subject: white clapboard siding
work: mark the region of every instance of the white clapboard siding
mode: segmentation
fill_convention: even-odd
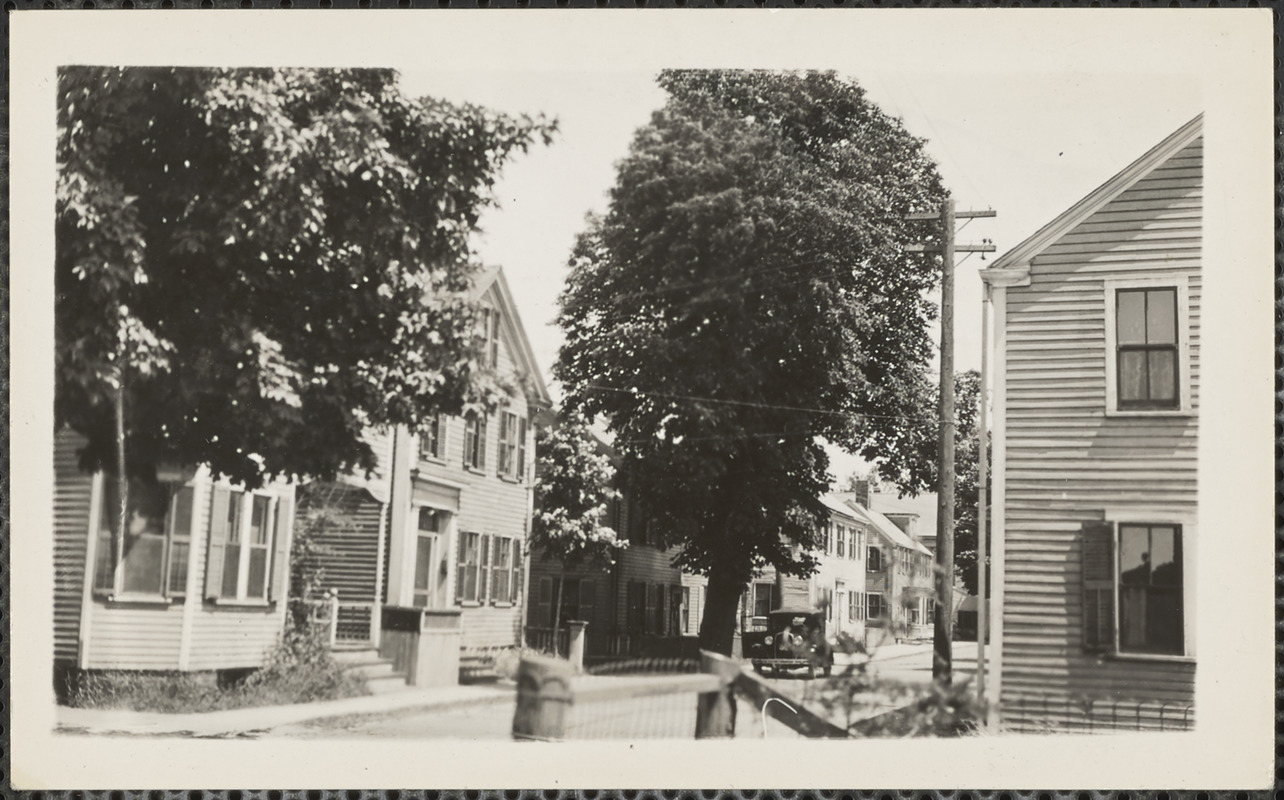
[[[94,603],[93,622],[85,665],[90,669],[171,670],[178,669],[182,631],[182,604],[165,605],[145,605]]]
[[[1202,185],[1202,142],[1197,139],[1036,255],[1031,262],[1030,285],[1006,290],[1006,430],[1005,562],[1001,712],[1004,728],[1029,731],[1081,727],[1087,717],[1081,705],[1094,698],[1093,725],[1126,712],[1118,727],[1160,728],[1191,713],[1185,709],[1193,702],[1194,664],[1179,662],[1111,660],[1082,651],[1081,524],[1101,517],[1104,508],[1130,505],[1193,509],[1196,499],[1197,417],[1106,417],[1105,279],[1153,276],[1186,277],[1189,293],[1191,400],[1198,407]],[[1187,559],[1188,580],[1194,565]]]
[[[377,576],[381,566],[378,561],[378,549],[381,516],[386,514],[386,506],[357,488],[331,496],[337,508],[339,521],[314,535],[313,539],[324,554],[322,558],[323,577],[319,588],[336,590],[341,603],[371,603],[376,601]],[[327,493],[334,491],[334,487],[317,487],[315,493]]]
[[[473,532],[514,538],[524,543],[528,524],[528,483],[499,477],[496,473],[498,458],[498,423],[493,414],[487,426],[486,468],[484,474],[463,469],[463,424],[454,425],[458,430],[458,449],[450,448],[448,454],[451,458],[446,467],[437,468],[434,473],[468,485],[460,493],[460,508],[456,532]],[[522,619],[522,604],[519,597],[518,602],[501,607],[488,603],[478,606],[466,606],[462,612],[463,648],[485,648],[514,646],[520,643]],[[525,400],[516,396],[510,409],[520,415],[527,415]],[[458,541],[451,542],[450,565],[453,575],[458,556]],[[507,349],[501,345],[501,367]]]
[[[84,446],[86,439],[69,431],[62,431],[55,437],[54,450],[55,485],[54,490],[54,658],[58,661],[75,661],[79,654],[79,639],[86,564],[87,543],[93,476],[80,471],[78,464],[78,450]]]

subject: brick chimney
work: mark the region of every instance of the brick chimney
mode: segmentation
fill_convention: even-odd
[[[851,485],[854,496],[854,501],[861,506],[866,509],[870,508],[870,481],[867,479],[853,480]]]

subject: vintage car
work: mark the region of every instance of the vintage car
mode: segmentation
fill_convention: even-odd
[[[812,610],[789,610],[781,609],[768,613],[766,631],[746,631],[742,636],[743,651],[758,672],[763,673],[805,668],[814,679],[817,668],[822,669],[825,675],[830,675],[834,661],[833,650],[825,638],[825,612]]]

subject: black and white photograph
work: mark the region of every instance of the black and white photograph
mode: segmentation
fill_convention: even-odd
[[[12,782],[23,789],[124,786],[827,786],[1264,788],[1272,782],[1273,570],[1271,12],[747,10],[713,13],[504,11],[83,12],[13,14],[11,345]]]

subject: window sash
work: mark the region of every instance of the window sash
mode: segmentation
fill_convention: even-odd
[[[117,523],[118,508],[115,478],[102,473],[100,509],[97,527],[93,587],[94,592],[179,597],[185,596],[190,565],[190,529],[192,524],[194,491],[191,487],[165,483],[149,486],[136,479],[131,479],[129,492],[131,521],[138,513],[137,502],[148,499],[144,492],[152,492],[151,505],[155,506],[157,490],[165,494],[163,516],[150,516],[149,528],[127,536],[123,546],[124,553],[119,569],[113,569],[114,553],[113,532]]]
[[[472,412],[466,417],[464,463],[467,468],[479,470],[484,470],[486,466],[486,451],[487,421],[484,414],[477,412]]]
[[[1182,532],[1182,526],[1169,523],[1122,522],[1115,525],[1115,557],[1114,580],[1117,596],[1115,606],[1117,651],[1126,654],[1185,655],[1185,583]],[[1153,564],[1159,535],[1168,540],[1169,560],[1159,565]],[[1131,567],[1131,557],[1125,563],[1125,549],[1134,549],[1139,539],[1144,540],[1140,564]]]
[[[474,532],[465,532],[461,535],[457,566],[456,596],[458,601],[467,602],[477,602],[478,600],[481,534]]]
[[[1188,374],[1192,368],[1188,356],[1189,318],[1186,278],[1179,276],[1170,280],[1106,280],[1106,333],[1108,361],[1106,369],[1108,412],[1179,412],[1188,408],[1191,401]]]
[[[499,424],[499,440],[498,471],[503,475],[516,478],[521,473],[518,455],[518,415],[511,412],[505,412],[500,415]]]
[[[443,430],[444,424],[444,417],[439,414],[434,417],[420,437],[419,455],[421,459],[443,460],[444,440]]]

